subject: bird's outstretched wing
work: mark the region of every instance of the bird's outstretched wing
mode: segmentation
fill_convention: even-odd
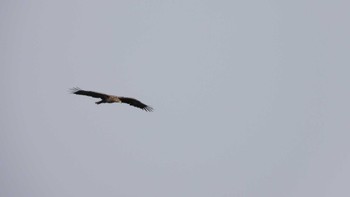
[[[90,91],[81,90],[80,88],[74,87],[76,88],[72,88],[71,91],[73,94],[80,95],[91,96],[91,97],[104,99],[108,97],[109,97],[109,95],[101,93]]]
[[[153,108],[137,100],[137,99],[125,97],[119,97],[119,98],[122,103],[126,103],[132,106],[140,108],[146,111],[150,111],[149,112],[153,111]]]

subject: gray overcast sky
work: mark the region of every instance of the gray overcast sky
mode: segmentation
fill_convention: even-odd
[[[1,91],[0,116],[0,197],[78,197],[108,196],[143,197],[230,197],[234,196],[253,197],[349,196],[350,162],[350,87],[350,48],[350,1],[303,0],[287,1],[268,0],[238,1],[160,0],[140,1],[80,1],[76,0],[50,1],[29,0],[9,1],[5,0],[0,2],[0,69]],[[154,107],[155,111],[150,113],[122,104],[94,105],[96,99],[69,94],[68,89],[75,87],[118,95],[135,97]]]

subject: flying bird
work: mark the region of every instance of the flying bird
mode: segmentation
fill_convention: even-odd
[[[127,97],[122,97],[110,95],[105,94],[92,91],[86,91],[76,87],[77,88],[72,88],[71,91],[73,94],[80,95],[90,96],[95,98],[99,98],[102,100],[95,102],[96,104],[107,103],[125,103],[130,105],[141,109],[147,111],[153,111],[153,108],[143,103],[136,99]]]

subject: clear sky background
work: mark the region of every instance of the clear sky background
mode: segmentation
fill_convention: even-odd
[[[241,1],[161,0],[139,1],[80,1],[76,0],[50,1],[31,0],[15,1],[2,0],[0,4],[0,77],[1,84],[0,123],[0,196],[5,197],[83,197],[106,196],[137,197],[256,197],[349,196],[350,168],[350,76],[350,2],[338,0],[326,1],[299,0],[291,1],[263,0]],[[97,99],[69,94],[69,89],[76,86],[84,89],[137,98],[156,109],[151,113],[123,104],[94,105]]]

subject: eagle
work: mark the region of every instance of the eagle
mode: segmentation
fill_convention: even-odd
[[[78,95],[83,95],[102,99],[99,101],[95,102],[96,104],[107,103],[125,103],[130,105],[141,109],[149,112],[153,111],[153,108],[143,103],[138,100],[133,98],[116,96],[100,93],[92,91],[89,91],[83,90],[77,87],[71,89],[71,93]]]

